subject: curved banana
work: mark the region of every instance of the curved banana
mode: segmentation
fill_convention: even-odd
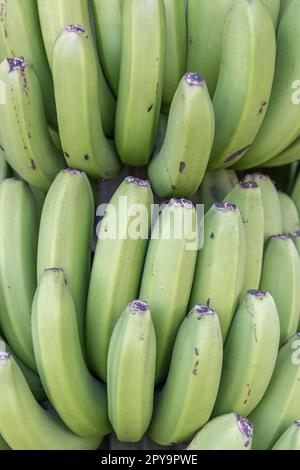
[[[208,422],[195,436],[187,448],[187,451],[200,450],[251,450],[253,433],[253,425],[246,419],[235,413],[230,413],[216,418]]]
[[[272,449],[273,450],[300,450],[300,420],[297,420],[285,431],[275,444]]]
[[[210,95],[213,96],[215,91],[219,75],[224,36],[224,32],[226,21],[234,5],[236,0],[188,0],[187,22],[188,36],[187,63],[187,70],[201,74],[205,79]]]
[[[280,6],[281,0],[263,0],[263,2],[267,8],[272,18],[274,25],[276,31],[277,29],[279,20]]]
[[[228,169],[220,169],[213,172],[206,172],[203,179],[201,184],[194,198],[200,203],[204,205],[205,212],[207,212],[214,203],[217,202],[222,201],[227,194],[237,185],[239,181],[237,175],[234,170]]]
[[[86,439],[73,434],[58,418],[53,411],[47,411],[38,404],[32,394],[21,371],[12,356],[7,351],[0,352],[0,433],[10,447],[15,450],[96,450],[100,444],[101,439],[99,437]]]
[[[149,177],[153,188],[160,198],[168,198],[172,196],[185,197],[190,197],[196,192],[204,176],[213,142],[215,127],[213,107],[205,82],[198,74],[188,74],[184,75],[173,99],[169,115],[166,136],[160,151],[151,161],[148,169]]]
[[[258,289],[260,284],[262,266],[264,243],[264,212],[261,191],[256,182],[240,182],[225,198],[226,200],[237,205],[241,214],[245,232],[246,246],[245,268],[242,292],[246,292],[250,289]]]
[[[300,282],[300,259],[293,241],[286,235],[275,235],[270,237],[265,250],[263,264],[261,283],[261,289],[270,293],[274,298],[278,311],[280,322],[280,343],[281,345],[293,334],[297,331],[300,314],[300,292],[299,288]]]
[[[222,345],[222,338],[218,316],[209,306],[196,305],[183,322],[179,330],[174,347],[171,363],[167,380],[162,390],[158,395],[154,410],[153,417],[148,433],[151,439],[161,445],[167,445],[189,440],[193,435],[199,429],[209,420],[216,397],[221,373],[223,352]]]
[[[148,237],[151,220],[151,206],[153,202],[153,197],[150,184],[146,181],[131,177],[127,177],[113,196],[106,210],[98,235],[98,239],[93,265],[89,289],[86,320],[86,340],[87,354],[90,367],[100,377],[106,381],[107,371],[107,357],[110,338],[115,324],[128,303],[137,296],[148,242]]]
[[[298,333],[290,338],[288,342],[280,349],[270,384],[262,400],[255,410],[250,414],[249,419],[253,424],[255,429],[252,448],[255,450],[265,450],[271,448],[286,429],[292,424],[296,417],[300,415],[300,404],[299,400],[300,390],[300,357],[299,353],[300,343],[300,334]]]
[[[43,99],[39,80],[32,67],[28,65],[24,57],[6,59],[0,65],[0,79],[6,88],[6,105],[0,105],[0,139],[1,147],[4,151],[5,157],[10,166],[23,178],[31,184],[47,192],[52,180],[64,165],[63,158],[52,142],[45,116]]]
[[[193,280],[198,250],[197,215],[192,203],[185,200],[172,199],[161,213],[154,227],[148,249],[143,272],[139,297],[147,299],[151,307],[151,312],[156,334],[157,349],[156,358],[156,382],[161,382],[166,376],[169,368],[173,347],[178,330],[186,314]]]
[[[278,353],[280,330],[279,318],[275,302],[270,294],[262,291],[250,290],[242,300],[234,317],[227,339],[224,350],[223,368],[218,395],[214,409],[214,417],[227,413],[236,412],[246,417],[251,413],[262,399],[271,379]]]
[[[222,333],[224,343],[242,291],[245,262],[246,247],[245,234],[242,219],[238,208],[233,204],[226,202],[224,203],[215,203],[207,213],[204,219],[204,245],[198,254],[197,262],[193,286],[190,299],[190,306],[196,303],[206,303],[209,299],[213,307],[217,312],[219,317]]]
[[[115,137],[118,153],[123,163],[132,166],[142,166],[148,163],[154,147],[158,124],[161,103],[163,84],[163,77],[165,65],[166,33],[166,24],[164,0],[124,0],[123,11],[123,26],[121,64],[120,73],[116,118]]]
[[[227,21],[224,33],[224,40],[219,78],[213,100],[216,123],[216,130],[214,143],[209,163],[209,170],[231,166],[243,156],[252,143],[264,119],[271,92],[274,73],[276,53],[276,40],[273,22],[267,9],[260,0],[238,0],[235,5]]]
[[[31,186],[30,185],[30,189],[32,193],[33,197],[35,201],[37,218],[38,224],[39,224],[43,207],[46,195],[44,192],[35,187]]]
[[[75,305],[78,322],[79,333],[83,345],[84,342],[84,327],[86,304],[90,272],[92,235],[94,219],[94,202],[91,187],[86,174],[72,169],[66,169],[59,173],[51,187],[46,197],[41,217],[38,246],[37,267],[38,282],[40,280],[45,269],[56,267],[63,268]]]
[[[87,35],[85,27],[77,25],[67,25],[56,41],[53,53],[53,75],[60,136],[65,157],[68,165],[86,172],[93,177],[112,178],[119,173],[121,166],[112,143],[108,141],[103,131],[101,111],[99,107],[99,83],[98,64],[95,50],[91,37]]]
[[[262,164],[263,167],[276,167],[292,163],[299,160],[300,158],[300,135],[296,140],[280,153],[275,157],[268,161]]]
[[[293,241],[296,247],[297,251],[300,257],[300,230],[298,230],[293,232],[292,232],[288,234],[289,236]]]
[[[300,109],[297,86],[300,75],[300,63],[298,59],[300,52],[300,30],[299,26],[300,18],[300,2],[293,0],[282,19],[278,28],[276,66],[272,91],[268,107],[264,121],[254,141],[250,141],[251,148],[235,166],[238,169],[246,169],[261,165],[275,157],[292,143],[300,134]]]
[[[297,209],[295,204],[291,198],[286,194],[278,190],[278,193],[281,209],[282,229],[283,233],[287,233],[296,231],[300,228],[299,223],[299,217]]]

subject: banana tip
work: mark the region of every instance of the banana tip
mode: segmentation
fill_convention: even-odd
[[[296,426],[300,427],[300,420],[296,420],[295,422]]]
[[[251,439],[253,435],[253,425],[250,421],[243,417],[238,414],[236,414],[236,420],[241,433],[246,437],[249,439]]]
[[[248,289],[247,294],[252,295],[259,298],[263,298],[268,294],[264,291],[260,290],[256,290],[252,289],[254,290],[249,290]]]
[[[4,351],[0,352],[0,364],[6,364],[10,358],[11,354],[9,352],[5,352]]]
[[[300,230],[297,230],[292,232],[289,234],[290,236],[296,238],[300,237]]]
[[[200,74],[196,73],[187,73],[184,75],[184,79],[187,84],[191,86],[197,86],[202,87],[205,85],[205,81],[203,77]]]
[[[131,176],[130,176],[125,179],[125,181],[129,184],[134,184],[141,187],[146,187],[150,186],[150,184],[148,180],[145,180]]]
[[[140,300],[135,300],[130,303],[129,303],[128,307],[132,312],[142,314],[149,310],[149,305],[147,302]]]
[[[242,189],[256,189],[258,188],[258,184],[255,182],[250,181],[246,181],[244,182],[240,182],[239,185]]]
[[[215,315],[215,311],[208,305],[202,305],[196,304],[193,308],[193,310],[192,311],[197,313],[198,314],[202,317],[203,316],[211,316]]]
[[[229,202],[224,202],[218,203],[218,202],[214,204],[215,208],[221,211],[235,211],[237,208],[238,207],[234,204]]]
[[[7,58],[7,62],[9,67],[9,72],[12,72],[16,70],[21,70],[23,73],[26,68],[28,64],[24,57],[20,56],[21,57]]]
[[[289,238],[290,237],[286,234],[275,234],[270,236],[269,235],[269,240],[275,239],[278,240],[288,240]]]
[[[191,209],[193,208],[193,204],[190,200],[182,199],[181,199],[174,198],[170,200],[169,205],[175,207],[180,207],[184,208]]]
[[[64,29],[68,32],[72,32],[78,34],[84,34],[86,31],[85,27],[81,25],[77,24],[67,24],[69,25],[65,25]]]

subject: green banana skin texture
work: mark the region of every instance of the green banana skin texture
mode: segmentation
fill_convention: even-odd
[[[228,17],[234,5],[236,0],[211,0],[208,2],[205,0],[188,0],[188,7],[187,20],[188,38],[187,61],[187,70],[198,73],[204,76],[211,96],[213,96],[215,91],[218,79],[222,53],[222,46],[225,24]]]
[[[49,131],[53,142],[56,148],[60,151],[64,150],[62,148],[62,147],[59,133],[54,129],[50,127],[49,126]]]
[[[291,3],[294,0],[280,0],[280,8],[279,19],[281,22],[282,17],[284,14],[287,8]]]
[[[31,333],[31,306],[36,288],[36,256],[38,232],[35,203],[30,189],[26,183],[15,178],[11,178],[3,181],[0,185],[0,215],[1,219],[0,230],[0,255],[1,259],[0,270],[0,322],[2,331],[16,354],[32,369],[36,369]]]
[[[269,11],[270,14],[272,18],[274,24],[275,30],[277,30],[279,19],[280,8],[281,0],[263,0],[263,2]]]
[[[255,290],[248,292],[241,302],[234,317],[227,339],[224,350],[223,368],[219,390],[213,414],[217,416],[234,411],[246,417],[252,412],[262,399],[271,379],[278,353],[280,333],[279,317],[275,303],[271,295],[265,292]]]
[[[166,383],[157,398],[154,410],[153,417],[148,433],[151,439],[161,445],[168,445],[189,440],[209,419],[216,397],[221,373],[223,352],[222,345],[222,339],[218,317],[208,306],[201,306],[197,305],[190,313],[183,322],[179,330],[174,347],[170,369]]]
[[[282,229],[283,233],[287,233],[295,231],[299,229],[299,217],[297,209],[295,204],[291,198],[286,194],[280,191],[278,193],[280,202],[281,210],[282,225]]]
[[[160,151],[163,145],[165,138],[167,130],[168,122],[168,115],[161,113],[160,115],[156,140],[155,146],[154,153],[158,154]]]
[[[171,359],[173,347],[178,330],[186,314],[192,285],[198,251],[198,234],[193,233],[197,228],[197,214],[191,202],[179,200],[171,200],[161,213],[154,227],[148,249],[141,282],[139,297],[147,299],[151,307],[151,312],[156,334],[157,349],[156,358],[156,383],[160,382],[166,377]],[[177,229],[182,235],[178,238]],[[170,225],[170,220],[174,220],[174,224]],[[193,248],[192,243],[196,245]]]
[[[11,170],[5,158],[4,153],[4,152],[0,153],[0,182],[1,182],[5,179],[10,177],[11,175]]]
[[[84,326],[86,305],[90,272],[92,235],[94,218],[94,199],[89,181],[85,173],[70,169],[66,169],[59,173],[52,185],[46,197],[41,217],[38,246],[37,267],[37,277],[39,282],[45,269],[56,267],[63,268],[75,305],[81,341],[84,345]]]
[[[130,301],[137,297],[148,243],[148,229],[151,223],[151,206],[153,202],[153,195],[149,183],[129,176],[122,183],[111,199],[100,228],[92,270],[88,296],[86,323],[86,339],[87,355],[91,369],[102,379],[106,382],[107,374],[107,357],[110,338],[114,327],[123,310]],[[141,227],[147,226],[147,233],[136,239],[130,236],[130,228],[136,219],[136,214],[129,208],[141,207],[145,208],[141,214]],[[109,236],[109,230],[116,215],[117,231],[116,237]],[[127,208],[123,210],[122,201],[127,197]]]
[[[220,169],[213,172],[206,172],[203,179],[201,184],[195,196],[198,202],[204,205],[205,212],[207,212],[214,203],[217,202],[222,201],[229,192],[237,185],[239,181],[237,175],[234,170],[228,169]]]
[[[45,271],[41,279],[33,302],[32,321],[32,330],[34,349],[38,370],[44,387],[51,402],[62,420],[72,431],[82,437],[102,437],[110,432],[111,428],[108,420],[106,388],[91,376],[85,364],[81,348],[75,307],[63,270],[55,268]]]
[[[242,292],[245,263],[246,245],[244,229],[242,219],[239,211],[237,207],[229,203],[215,203],[204,217],[204,245],[198,254],[193,286],[190,301],[190,308],[193,304],[200,303],[206,303],[210,298],[211,304],[218,314],[222,332],[223,340],[225,342],[230,325]]]
[[[60,135],[65,157],[69,166],[79,169],[94,177],[111,178],[117,175],[121,169],[121,165],[111,142],[107,140],[102,127],[103,121],[99,104],[99,65],[92,39],[85,31],[83,27],[76,25],[68,25],[61,33],[55,44],[53,55],[53,74]]]
[[[124,0],[123,11],[123,17],[122,52],[116,116],[115,138],[117,150],[122,162],[127,165],[134,166],[142,166],[148,163],[154,147],[158,124],[162,96],[165,61],[166,39],[166,22],[164,0]]]
[[[274,298],[278,311],[280,322],[280,343],[281,345],[292,335],[297,331],[300,313],[300,293],[299,289],[300,281],[300,259],[296,248],[292,240],[286,235],[278,235],[270,238],[265,249],[262,274],[261,283],[261,289],[270,293]]]
[[[272,448],[272,447],[283,433],[293,422],[300,412],[299,400],[300,388],[300,366],[299,353],[300,339],[299,334],[296,334],[280,349],[275,368],[270,384],[264,397],[255,410],[250,414],[249,419],[253,424],[255,430],[252,447],[255,450],[264,450]]]
[[[207,423],[196,435],[187,448],[187,451],[200,450],[251,450],[253,431],[252,423],[233,412],[216,418]]]
[[[250,149],[242,159],[234,167],[238,169],[246,169],[258,166],[272,159],[289,146],[300,134],[300,106],[293,102],[293,93],[298,91],[293,88],[294,81],[299,80],[300,72],[300,65],[298,60],[300,49],[300,31],[299,27],[300,15],[300,4],[297,0],[293,0],[282,19],[278,28],[276,66],[272,91],[268,107],[264,121]]]
[[[204,80],[198,74],[185,74],[181,81],[173,99],[169,115],[165,140],[159,153],[155,155],[149,166],[148,173],[152,186],[157,194],[162,198],[167,198],[175,196],[182,197],[190,197],[196,192],[204,176],[213,142],[215,127],[213,107]]]
[[[273,447],[272,450],[300,450],[300,421],[295,421],[283,434],[278,440]]]
[[[224,42],[219,77],[213,101],[216,123],[216,130],[214,143],[209,164],[209,171],[219,168],[231,166],[243,156],[253,141],[264,119],[271,92],[274,73],[276,53],[276,40],[274,26],[268,11],[260,0],[238,0],[235,5],[226,23],[224,34]]]
[[[156,339],[149,304],[138,300],[130,303],[124,311],[116,324],[110,341],[107,364],[107,382],[109,417],[118,439],[125,442],[137,442],[142,439],[149,426],[153,410],[156,351]]]
[[[295,181],[293,189],[291,193],[291,197],[295,204],[296,205],[299,217],[300,219],[300,173],[298,173],[298,174]]]
[[[299,160],[300,158],[300,137],[299,137],[291,144],[279,154],[275,157],[268,161],[261,165],[264,167],[276,167],[292,163]]]
[[[245,233],[246,247],[245,268],[242,292],[246,292],[251,289],[258,289],[260,284],[262,266],[264,243],[264,212],[262,200],[261,191],[256,183],[249,182],[247,183],[238,183],[233,190],[226,195],[225,200],[233,203],[237,205],[240,211],[242,217]]]
[[[2,352],[0,356],[0,391],[1,395],[0,412],[0,433],[10,447],[15,450],[96,450],[100,443],[99,437],[85,439],[74,434],[68,429],[64,425],[53,412],[44,410],[37,402],[32,394],[26,381],[21,371],[12,356],[6,352]]]
[[[64,167],[64,162],[61,154],[55,147],[50,136],[46,120],[43,99],[39,80],[32,67],[21,58],[4,60],[0,65],[0,79],[4,83],[6,91],[6,104],[0,106],[0,118],[1,122],[0,137],[1,146],[4,150],[5,157],[9,165],[23,178],[31,184],[42,190],[47,191],[56,174]]]

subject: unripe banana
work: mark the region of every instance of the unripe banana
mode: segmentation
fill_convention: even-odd
[[[291,198],[286,194],[278,190],[278,193],[281,209],[282,229],[283,233],[287,233],[295,231],[299,229],[299,217],[297,209],[295,204]]]
[[[225,169],[221,169],[214,172],[206,172],[204,176],[203,180],[197,192],[196,197],[197,201],[205,206],[204,208],[206,213],[212,205],[216,202],[222,201],[225,197],[236,185],[239,181],[237,175],[234,170]]]
[[[169,115],[166,136],[160,152],[154,157],[149,166],[149,175],[152,186],[157,194],[162,198],[168,198],[172,196],[185,197],[190,197],[196,192],[204,176],[211,150],[214,136],[214,115],[210,97],[207,90],[205,82],[198,74],[188,74],[184,75],[174,96]]]
[[[207,423],[194,438],[187,448],[188,451],[199,450],[251,450],[252,443],[253,429],[252,423],[251,423],[246,419],[235,413],[230,413],[216,418]]]
[[[54,129],[50,127],[49,126],[49,131],[53,142],[56,148],[60,151],[63,151],[59,133]]]
[[[296,140],[280,153],[275,157],[268,161],[262,164],[263,167],[276,167],[292,163],[299,160],[300,156],[300,138],[299,136]]]
[[[20,58],[10,58],[3,61],[0,66],[0,79],[5,86],[6,94],[6,105],[0,105],[0,137],[1,147],[4,151],[5,157],[10,166],[23,178],[31,184],[47,192],[52,180],[64,165],[62,155],[55,147],[51,138],[46,120],[40,83],[33,69],[21,56]]]
[[[194,434],[198,430],[209,420],[216,397],[221,373],[223,352],[222,345],[222,338],[218,316],[209,306],[196,305],[183,322],[179,330],[174,347],[170,369],[166,383],[157,398],[152,421],[148,432],[151,439],[161,445],[168,445],[189,440]]]
[[[160,151],[164,142],[167,130],[168,122],[168,115],[161,113],[160,115],[156,140],[155,146],[154,153],[158,154]]]
[[[38,246],[37,269],[38,282],[40,280],[45,269],[56,267],[63,268],[75,305],[80,337],[83,345],[84,335],[84,322],[89,281],[91,257],[91,246],[94,216],[94,209],[93,196],[90,184],[86,174],[72,169],[66,169],[59,173],[48,193],[44,205],[41,218]]]
[[[297,208],[298,214],[300,218],[300,172],[299,172],[296,178],[293,189],[291,195],[292,198]]]
[[[189,0],[188,5],[187,26],[188,32],[187,70],[191,72],[195,72],[200,74],[204,77],[211,96],[215,95],[214,94],[218,79],[222,54],[223,36],[226,21],[235,3],[235,0]]]
[[[272,18],[274,25],[276,31],[277,29],[279,18],[280,6],[281,0],[263,0],[263,2],[267,8]]]
[[[149,305],[145,302],[136,299],[128,305],[116,324],[109,345],[107,369],[107,389],[108,395],[109,417],[118,439],[125,442],[137,442],[142,439],[149,426],[151,420],[153,409],[156,350],[156,338]]]
[[[261,191],[256,182],[240,182],[225,198],[226,200],[237,205],[241,214],[245,232],[246,246],[245,268],[242,292],[246,292],[250,289],[259,289],[262,266],[264,242],[264,212]]]
[[[15,450],[95,450],[100,445],[100,441],[99,437],[85,439],[74,434],[61,422],[53,411],[47,411],[38,404],[32,394],[23,375],[14,359],[7,351],[0,353],[0,433],[10,447]]]
[[[226,23],[224,34],[224,40],[219,78],[213,100],[216,122],[216,133],[209,165],[210,170],[231,166],[241,158],[249,148],[262,124],[270,97],[274,73],[276,53],[276,40],[273,22],[267,9],[260,0],[238,0],[235,5]]]
[[[148,235],[151,222],[151,206],[153,202],[153,197],[150,184],[146,181],[131,177],[127,177],[113,196],[107,208],[101,225],[92,271],[88,297],[86,324],[86,342],[88,359],[91,369],[105,381],[107,374],[107,357],[110,338],[115,324],[128,303],[137,296],[148,242]],[[140,223],[140,230],[137,235],[136,232]]]
[[[281,20],[287,8],[293,0],[280,0],[280,8],[279,19]]]
[[[218,312],[222,333],[224,343],[242,291],[245,262],[245,256],[246,246],[244,229],[242,219],[238,208],[233,204],[226,202],[224,203],[215,203],[205,216],[204,221],[204,245],[198,254],[197,262],[193,286],[190,301],[190,306],[196,303],[206,303],[209,299],[213,307]]]
[[[300,282],[300,259],[296,248],[292,240],[286,235],[275,235],[270,237],[265,250],[261,282],[261,289],[265,290],[273,296],[277,307],[280,321],[280,344],[282,344],[293,334],[297,331],[300,313],[300,292],[299,288]]]
[[[254,141],[250,141],[251,147],[246,154],[234,167],[238,169],[245,169],[258,166],[266,162],[275,157],[292,143],[300,134],[300,108],[297,91],[300,74],[300,63],[298,59],[300,52],[300,30],[299,26],[300,18],[300,2],[297,0],[293,0],[286,11],[279,25],[277,40],[277,51],[276,66],[272,91],[267,111],[262,125]]]
[[[30,185],[30,189],[32,193],[35,202],[36,208],[36,212],[38,224],[39,224],[43,207],[46,195],[44,192],[35,187],[31,186]]]
[[[293,241],[296,247],[297,251],[300,257],[300,230],[298,230],[293,232],[292,232],[288,234],[289,236]]]
[[[161,104],[165,63],[166,33],[166,24],[164,0],[124,0],[123,13],[122,49],[115,132],[116,145],[120,158],[124,164],[132,166],[142,166],[148,163],[154,147]]]
[[[223,370],[218,395],[214,409],[214,416],[219,416],[226,413],[236,412],[247,417],[255,408],[262,399],[271,379],[278,353],[280,333],[280,327],[277,309],[274,301],[271,295],[262,291],[250,290],[243,299],[238,308],[233,320],[227,339],[224,350]]]
[[[53,74],[60,135],[65,157],[68,165],[86,172],[93,177],[112,178],[120,171],[121,166],[112,143],[107,140],[104,134],[102,125],[103,121],[99,104],[100,97],[99,90],[99,66],[91,36],[87,35],[85,28],[79,25],[67,25],[61,33],[56,42],[53,53]]]
[[[133,443],[135,442],[120,442],[113,433],[112,435],[109,436],[109,449],[114,451],[118,451],[131,450],[131,451],[138,450],[160,450],[158,451],[167,450],[174,450],[174,446],[161,446],[155,443],[150,439],[148,435],[145,435],[143,439],[139,442]]]
[[[300,421],[298,420],[297,420],[288,428],[278,440],[273,447],[272,450],[300,450]]]
[[[280,350],[270,384],[261,402],[251,414],[248,419],[254,424],[253,450],[265,450],[271,448],[286,429],[292,424],[296,417],[300,415],[300,403],[299,399],[300,391],[300,357],[299,353],[300,343],[300,334],[298,333],[291,338]]]

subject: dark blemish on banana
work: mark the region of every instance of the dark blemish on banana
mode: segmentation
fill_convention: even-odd
[[[89,160],[89,155],[87,154],[85,155],[84,156],[84,160]]]
[[[229,162],[241,156],[249,149],[251,145],[247,145],[247,146],[234,153],[227,158],[224,162],[225,163]]]
[[[153,104],[152,104],[147,108],[147,112],[150,112],[153,108]]]
[[[4,148],[0,143],[0,150],[4,152]]]
[[[63,152],[65,157],[68,158],[70,158],[70,156],[67,152]]]
[[[266,107],[268,103],[265,101],[263,101],[259,110],[259,114],[262,114]]]
[[[28,138],[31,139],[32,137],[30,132],[28,132]]]
[[[210,239],[214,239],[215,238],[215,234],[212,232],[211,231],[210,238]]]
[[[186,166],[185,162],[183,161],[181,161],[179,167],[179,172],[181,173],[185,170]]]
[[[189,44],[193,44],[193,40],[192,36],[189,36],[188,41]]]
[[[171,184],[171,189],[174,190],[176,190],[176,186],[172,185]]]
[[[32,169],[35,170],[36,168],[36,162],[32,159],[30,160]]]
[[[199,351],[196,347],[195,349],[195,355],[198,356],[199,356]]]
[[[197,370],[199,365],[199,361],[197,360],[195,363],[192,373],[194,373],[192,374],[196,376],[197,374]]]

